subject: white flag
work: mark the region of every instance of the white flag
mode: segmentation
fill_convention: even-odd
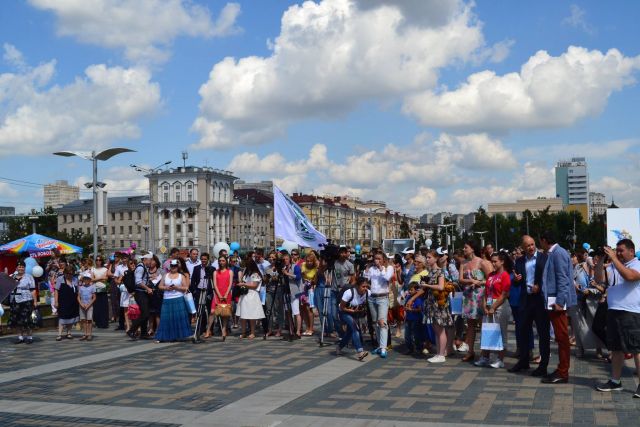
[[[274,184],[274,217],[275,235],[285,240],[292,241],[303,247],[310,247],[317,250],[322,249],[321,245],[327,244],[326,236],[316,230],[303,212],[301,208],[276,186]]]

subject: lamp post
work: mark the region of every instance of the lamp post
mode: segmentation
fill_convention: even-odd
[[[98,223],[97,218],[98,212],[97,201],[98,194],[97,169],[98,161],[105,161],[119,154],[129,152],[134,152],[136,151],[126,148],[110,148],[100,152],[92,151],[62,151],[52,153],[55,155],[65,157],[70,157],[77,156],[92,162],[93,170],[92,182],[93,204],[93,216],[92,220],[93,232],[93,257],[94,263],[97,256],[98,246],[97,242],[98,236]]]
[[[488,231],[483,231],[479,232],[477,231],[473,233],[475,234],[479,234],[480,235],[481,243],[481,247],[484,247],[484,234],[488,233]]]
[[[156,249],[155,246],[156,242],[155,233],[155,213],[154,200],[151,182],[149,178],[149,218],[150,238],[151,246],[146,246],[151,252],[156,253]],[[163,167],[168,165],[173,162],[169,160],[160,165],[159,165],[154,168],[145,168],[132,164],[129,166],[140,172],[142,172],[148,175],[151,175],[155,172]]]
[[[440,228],[444,228],[445,230],[445,238],[447,249],[448,249],[449,244],[449,240],[448,227],[452,227],[451,233],[452,251],[455,251],[455,247],[453,235],[455,224],[441,224],[436,227]]]

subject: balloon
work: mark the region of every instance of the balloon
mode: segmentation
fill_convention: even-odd
[[[284,241],[282,245],[282,248],[286,250],[290,253],[292,250],[297,249],[298,249],[298,244],[294,242],[288,241]]]
[[[33,277],[37,278],[41,277],[44,273],[43,269],[41,266],[37,265],[32,268],[32,273],[31,273]]]
[[[431,239],[426,239],[425,243],[428,249],[429,248],[430,248],[433,242]]]
[[[237,242],[231,242],[230,247],[230,251],[233,252],[238,252],[240,249],[240,244]]]
[[[636,254],[635,254],[638,259],[640,259],[640,251],[637,251]]]
[[[582,245],[585,250],[589,251],[591,247],[589,243],[583,243],[583,245]]]
[[[135,250],[137,247],[137,243],[133,242],[130,244],[130,248]]]
[[[229,245],[225,242],[219,242],[214,245],[213,251],[213,255],[216,259],[219,255],[220,250],[226,250],[228,254],[230,251],[230,249]]]
[[[33,267],[37,265],[37,260],[32,257],[28,257],[24,259],[25,265],[25,272],[28,274],[32,274],[32,271]]]
[[[360,254],[361,250],[361,246],[360,244],[356,244],[355,246],[355,250],[357,254]]]

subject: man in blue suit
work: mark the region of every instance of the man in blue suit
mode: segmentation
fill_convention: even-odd
[[[517,372],[529,369],[529,348],[532,348],[532,329],[534,320],[539,338],[539,347],[541,359],[539,366],[530,375],[537,377],[543,377],[547,375],[547,370],[550,354],[550,328],[549,317],[542,291],[543,274],[547,259],[547,255],[536,248],[535,240],[526,234],[522,239],[523,255],[515,261],[515,280],[513,285],[520,288],[519,308],[520,312],[520,328],[515,332],[519,335],[520,347],[519,361],[508,371]]]
[[[543,273],[542,290],[549,312],[550,321],[553,326],[559,353],[559,363],[556,371],[542,379],[542,383],[555,384],[568,382],[570,362],[570,345],[568,331],[567,309],[577,304],[577,298],[573,282],[571,258],[568,252],[557,244],[556,240],[552,233],[547,230],[540,238],[540,246],[547,254],[547,259]]]

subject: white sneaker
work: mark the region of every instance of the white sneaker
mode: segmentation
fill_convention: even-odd
[[[496,361],[490,364],[491,367],[497,369],[505,368],[504,367],[504,363],[502,360],[498,359]]]
[[[463,353],[464,353],[468,352],[469,348],[468,344],[466,342],[457,347],[457,351]]]
[[[422,352],[422,353],[424,356],[428,356],[430,354],[428,350],[427,349],[423,349]]]
[[[441,355],[436,355],[427,360],[427,362],[432,363],[442,363],[446,362],[446,357]]]
[[[490,366],[490,362],[488,358],[482,357],[480,359],[475,362],[474,363],[475,366],[480,367],[485,367]]]

